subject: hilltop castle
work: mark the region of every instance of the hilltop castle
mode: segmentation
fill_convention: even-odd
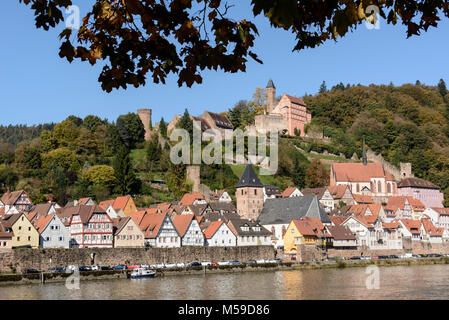
[[[304,136],[305,132],[304,128],[306,124],[311,122],[311,113],[307,111],[307,107],[303,100],[299,98],[285,94],[282,96],[278,103],[276,103],[276,88],[272,80],[270,79],[265,89],[266,95],[266,105],[265,114],[255,116],[255,130],[277,130],[282,133],[290,135],[295,135],[295,129],[300,132],[300,136]]]

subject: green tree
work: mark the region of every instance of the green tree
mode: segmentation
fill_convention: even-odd
[[[447,93],[447,88],[444,80],[442,79],[440,79],[438,83],[438,90],[442,97],[445,97]]]
[[[147,160],[150,170],[151,171],[158,167],[160,159],[161,159],[162,149],[159,142],[159,138],[158,134],[153,134],[150,139],[148,143],[146,156]]]
[[[228,110],[228,116],[235,129],[236,128],[244,129],[248,125],[250,125],[254,123],[256,112],[253,102],[249,102],[245,100],[240,100],[233,108]]]
[[[138,115],[134,113],[127,113],[129,114],[119,116],[117,120],[116,126],[118,130],[118,133],[121,139],[128,149],[134,149],[136,146],[136,144],[144,141],[145,131],[144,127]]]
[[[14,190],[15,187],[19,180],[19,176],[17,172],[12,168],[8,166],[1,165],[0,168],[0,185],[3,189],[4,192],[7,189]]]
[[[47,153],[42,156],[42,163],[45,168],[49,169],[53,166],[62,168],[65,172],[70,171],[76,172],[82,167],[75,153],[67,148],[58,148]]]
[[[96,166],[91,166],[88,170],[83,173],[82,178],[88,181],[94,185],[100,185],[112,188],[115,181],[114,170],[112,167],[105,165],[94,165]]]
[[[78,128],[79,127],[83,124],[83,120],[80,118],[76,116],[72,115],[71,115],[65,120],[68,120],[75,124]]]
[[[124,147],[120,148],[115,157],[113,163],[113,167],[115,175],[115,188],[116,192],[122,195],[132,195],[138,192],[140,185],[133,168],[131,162],[129,155],[129,151]]]
[[[58,146],[63,147],[67,147],[71,148],[75,146],[76,140],[79,135],[79,129],[72,121],[68,120],[65,120],[55,125],[53,133],[54,138],[57,140]]]
[[[322,93],[327,92],[326,82],[324,81],[323,81],[320,86],[319,91],[319,93]]]
[[[159,125],[159,131],[161,135],[164,139],[167,139],[167,123],[165,122],[163,117],[162,117],[160,122]]]
[[[183,115],[179,121],[177,125],[177,128],[180,128],[186,130],[189,134],[190,140],[192,143],[193,139],[193,122],[191,118],[187,109],[185,109],[185,111]]]
[[[107,121],[103,120],[97,116],[91,115],[89,115],[85,117],[82,123],[83,126],[88,129],[92,131],[95,131],[98,126],[105,125],[107,124]]]

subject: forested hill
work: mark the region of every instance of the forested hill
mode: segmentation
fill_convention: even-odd
[[[397,87],[390,85],[350,86],[338,85],[329,90],[322,87],[319,94],[313,96],[305,95],[304,100],[312,114],[312,120],[311,127],[318,127],[324,131],[325,135],[338,139],[344,136],[349,140],[360,142],[364,136],[369,147],[377,153],[381,153],[386,160],[397,165],[401,162],[411,162],[413,171],[416,176],[427,179],[441,187],[448,195],[449,186],[449,95],[443,80],[436,86],[421,85],[418,81],[416,85],[408,84]]]

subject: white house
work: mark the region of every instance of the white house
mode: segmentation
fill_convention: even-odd
[[[179,236],[181,237],[181,246],[204,246],[204,236],[197,220],[193,214],[188,215],[176,215],[173,219],[173,223],[178,232]]]
[[[281,193],[282,198],[295,197],[299,197],[303,196],[303,195],[299,189],[295,187],[289,187],[285,189],[282,194]]]
[[[248,246],[267,245],[271,245],[271,232],[258,223],[245,219],[230,219],[227,223],[227,225],[232,232],[233,232],[237,239],[236,246]]]
[[[53,213],[45,216],[40,216],[34,223],[35,226],[40,235],[39,244],[41,248],[69,248],[71,241],[71,235],[62,222],[56,214]]]
[[[215,221],[210,223],[210,225],[203,231],[206,242],[206,246],[220,246],[225,247],[236,246],[237,242],[237,239],[233,232],[231,231],[224,221]]]
[[[144,213],[144,215],[140,221],[139,226],[145,235],[145,245],[155,247],[162,248],[181,247],[181,238],[175,226],[167,213]]]

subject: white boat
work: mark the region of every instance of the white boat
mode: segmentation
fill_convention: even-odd
[[[131,279],[144,278],[154,277],[156,273],[156,271],[147,269],[145,268],[135,268],[130,275],[130,277]]]

